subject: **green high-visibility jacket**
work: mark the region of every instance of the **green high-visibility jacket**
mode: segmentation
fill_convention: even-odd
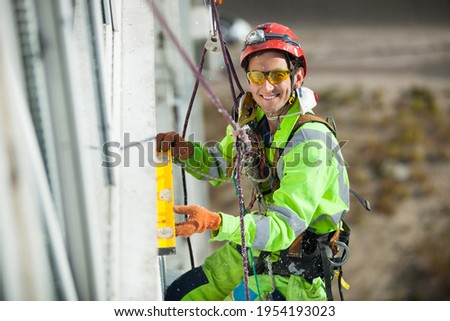
[[[327,126],[319,122],[309,122],[304,124],[289,138],[299,117],[300,107],[298,97],[287,114],[293,115],[282,118],[279,128],[273,135],[270,146],[264,145],[268,162],[277,169],[280,185],[278,189],[264,196],[267,207],[266,213],[253,212],[244,217],[246,245],[256,250],[274,252],[287,249],[298,236],[306,230],[319,234],[325,234],[336,230],[341,219],[349,209],[349,182],[345,164],[336,138]],[[187,171],[195,177],[209,180],[214,186],[222,183],[212,178],[227,178],[227,168],[235,155],[233,132],[232,126],[228,126],[225,137],[213,147],[207,148],[193,141],[194,151],[193,157],[183,162]],[[240,218],[236,216],[220,212],[223,220],[219,230],[213,232],[211,241],[229,241],[241,244]],[[277,163],[273,164],[276,148],[284,149]],[[265,116],[263,110],[258,106],[256,120],[261,121]]]

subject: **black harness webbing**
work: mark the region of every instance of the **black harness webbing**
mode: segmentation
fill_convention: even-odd
[[[321,254],[322,264],[323,274],[323,278],[325,282],[325,286],[327,298],[328,301],[333,301],[333,297],[331,283],[332,276],[331,273],[331,267],[330,262],[327,255],[326,248],[327,247],[325,244],[319,243],[320,252]]]

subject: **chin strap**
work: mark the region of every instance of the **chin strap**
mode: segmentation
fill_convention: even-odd
[[[283,118],[285,117],[285,113],[290,109],[295,100],[296,96],[297,95],[296,90],[293,90],[289,99],[280,111],[277,116],[266,116],[268,120],[272,120],[277,119],[277,130],[281,129],[280,128],[281,118]]]

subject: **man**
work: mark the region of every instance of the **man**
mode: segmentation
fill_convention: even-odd
[[[349,208],[349,184],[344,162],[331,126],[312,114],[311,110],[316,104],[315,93],[302,86],[307,70],[305,56],[296,36],[290,29],[277,23],[265,23],[252,30],[247,37],[240,58],[240,64],[247,74],[250,91],[241,99],[237,113],[237,120],[241,128],[245,128],[252,147],[251,159],[243,159],[244,171],[254,183],[254,199],[258,202],[257,208],[244,216],[246,246],[251,249],[256,262],[250,262],[249,292],[251,300],[327,300],[325,277],[330,274],[324,256],[324,245],[338,238],[342,218]],[[229,241],[209,256],[201,266],[189,271],[173,282],[167,289],[165,300],[245,300],[241,246],[240,217],[220,212],[216,213],[198,205],[174,206],[175,212],[188,215],[188,219],[176,226],[176,235],[186,237],[208,230],[212,231],[212,241]],[[189,173],[200,179],[206,177],[213,185],[217,185],[225,178],[233,176],[236,155],[235,146],[236,134],[229,125],[225,138],[213,148],[202,147],[199,143],[185,141],[175,132],[157,134],[157,150],[165,151],[172,147],[175,160],[183,165]]]

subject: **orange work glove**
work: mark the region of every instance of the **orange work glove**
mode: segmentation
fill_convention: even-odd
[[[207,230],[216,230],[220,227],[221,221],[221,217],[218,213],[212,212],[205,208],[198,205],[187,205],[185,206],[174,206],[174,211],[179,214],[185,214],[189,216],[187,220],[184,222],[176,224],[176,236],[180,236],[189,237],[195,233],[201,233]]]
[[[184,140],[178,133],[172,131],[170,132],[157,134],[156,139],[156,152],[168,152],[169,148],[173,148],[173,157],[184,160],[192,157],[194,152],[194,148],[192,144]]]

